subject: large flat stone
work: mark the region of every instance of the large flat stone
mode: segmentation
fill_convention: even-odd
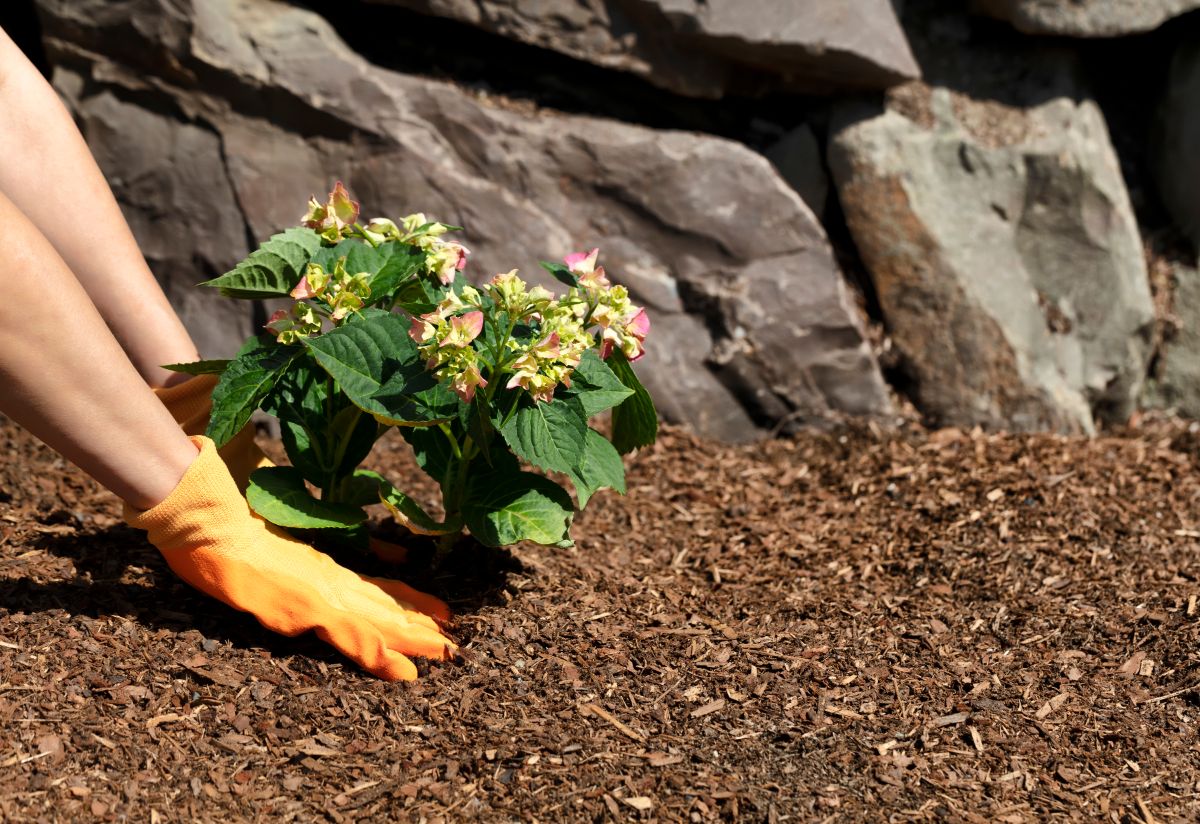
[[[791,0],[464,0],[374,0],[428,14],[454,19],[525,43],[552,50],[605,67],[635,73],[660,86],[682,94],[716,98],[728,92],[753,93],[775,89],[825,92],[835,90],[884,88],[920,74],[889,0],[846,0],[842,2],[795,2]]]
[[[891,411],[886,390],[824,233],[810,210],[765,158],[737,143],[698,134],[654,130],[601,119],[516,108],[443,83],[382,70],[361,59],[315,14],[270,0],[207,0],[202,4],[141,0],[121,4],[122,17],[108,3],[42,0],[47,44],[57,64],[87,80],[75,97],[76,112],[94,112],[104,97],[123,98],[150,130],[205,134],[212,159],[191,195],[209,220],[217,207],[242,231],[242,245],[228,244],[230,259],[244,253],[246,233],[258,239],[297,222],[307,198],[342,178],[371,213],[402,214],[416,209],[468,228],[464,240],[474,253],[468,270],[480,279],[516,266],[532,277],[538,260],[600,245],[608,272],[649,306],[653,323],[650,354],[638,365],[669,418],[727,440],[750,439],[781,420],[806,422],[844,413],[882,415]],[[199,227],[185,231],[148,222],[135,224],[140,239],[151,248],[168,242],[179,259],[219,241]],[[160,208],[154,174],[147,174],[134,197],[147,213]],[[118,181],[140,161],[113,152],[105,171]],[[130,154],[137,154],[140,129],[121,134]]]

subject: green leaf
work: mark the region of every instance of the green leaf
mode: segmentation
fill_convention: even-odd
[[[439,522],[429,516],[417,502],[402,492],[388,484],[380,488],[380,499],[393,515],[397,522],[416,534],[435,536],[460,532],[463,526],[462,519],[455,519],[445,522]]]
[[[387,410],[385,417],[379,419],[388,423],[407,426],[428,426],[454,418],[465,405],[449,388],[438,382],[435,376],[426,370],[423,364],[417,363],[398,371],[372,398]]]
[[[612,415],[613,444],[621,455],[654,443],[658,433],[658,416],[651,397],[637,377],[625,355],[619,350],[614,350],[607,362],[613,372],[623,384],[634,391],[633,395],[614,408]]]
[[[438,427],[417,428],[411,427],[403,427],[398,430],[413,449],[418,465],[432,478],[444,487],[447,477],[447,471],[455,459],[450,443],[444,432]]]
[[[436,381],[421,361],[415,344],[408,335],[408,322],[398,315],[383,313],[346,324],[322,336],[306,339],[304,343],[320,365],[339,385],[353,403],[385,424],[430,423],[424,416],[430,409],[426,401],[436,403],[440,396],[436,391]],[[384,400],[377,398],[385,387]]]
[[[272,237],[230,271],[219,277],[199,284],[218,289],[227,297],[252,299],[274,297],[288,294],[300,280],[309,261],[321,247],[320,237],[312,230],[294,227]]]
[[[215,441],[218,447],[223,446],[242,429],[281,376],[303,350],[299,346],[281,345],[268,335],[249,339],[223,373],[212,393],[212,410],[206,434]]]
[[[427,254],[419,248],[393,242],[381,247],[391,249],[391,253],[369,282],[370,292],[370,300],[373,304],[385,299],[389,306],[397,288],[415,275],[425,267]]]
[[[578,466],[583,454],[588,429],[584,412],[576,399],[557,399],[547,404],[528,400],[504,426],[501,431],[506,442],[517,455],[532,464],[544,469],[569,473]]]
[[[309,492],[299,471],[292,467],[272,467],[257,470],[251,474],[246,494],[248,504],[255,512],[268,521],[282,527],[311,529],[351,527],[366,520],[367,514],[359,507],[316,500]]]
[[[414,317],[434,311],[448,290],[438,287],[423,277],[419,277],[404,284],[395,294],[395,304]]]
[[[340,494],[342,502],[359,506],[364,506],[381,503],[381,490],[391,486],[382,475],[373,471],[360,469],[343,479]]]
[[[610,442],[597,431],[589,429],[582,459],[577,469],[567,473],[575,487],[580,509],[584,508],[592,495],[601,488],[610,488],[622,494],[626,491],[624,466],[620,455]]]
[[[467,495],[463,507],[463,517],[473,536],[486,546],[501,547],[527,540],[546,545],[570,545],[569,529],[575,511],[570,497],[563,488],[546,477],[507,468],[474,473],[468,482]]]
[[[600,357],[595,349],[587,349],[571,377],[572,387],[559,393],[562,398],[577,398],[588,419],[623,402],[634,394],[634,390],[625,385]]]
[[[578,277],[566,266],[560,263],[541,261],[540,264],[544,269],[552,274],[556,279],[570,287],[574,287],[578,285]]]
[[[162,368],[170,371],[192,375],[217,374],[223,373],[231,362],[228,358],[217,360],[203,360],[187,363],[179,363],[162,365]]]

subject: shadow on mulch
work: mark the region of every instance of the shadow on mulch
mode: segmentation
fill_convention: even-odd
[[[310,634],[290,639],[265,630],[253,617],[200,594],[174,576],[160,555],[135,530],[119,525],[80,533],[40,535],[32,547],[71,561],[77,573],[75,579],[39,582],[26,578],[0,580],[0,602],[7,610],[34,613],[58,610],[94,618],[115,615],[131,617],[151,628],[175,631],[198,629],[206,638],[224,641],[237,648],[267,650],[274,658],[299,654],[332,663],[345,661],[339,654]],[[508,551],[475,546],[456,549],[437,571],[430,568],[431,551],[416,550],[405,564],[388,563],[367,555],[331,552],[341,564],[368,576],[397,578],[447,601],[457,619],[504,602],[507,577],[525,570],[520,561]],[[466,643],[472,634],[471,624],[451,624],[455,637]]]

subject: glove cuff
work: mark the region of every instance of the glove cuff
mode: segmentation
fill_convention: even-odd
[[[222,524],[249,516],[249,510],[213,441],[205,436],[191,436],[189,440],[200,450],[173,491],[162,501],[148,510],[138,510],[125,503],[124,516],[127,525],[147,532],[149,541],[162,550],[182,546],[195,546],[209,541],[214,533]]]
[[[215,374],[195,375],[184,382],[169,387],[153,389],[156,395],[188,435],[203,435],[207,426],[212,406],[212,393],[219,379]]]

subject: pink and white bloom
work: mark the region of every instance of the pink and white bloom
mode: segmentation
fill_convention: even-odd
[[[471,402],[477,388],[485,388],[488,384],[475,364],[470,364],[451,378],[450,388],[466,403]]]
[[[580,286],[591,292],[609,287],[610,283],[606,276],[604,268],[596,265],[599,252],[597,247],[586,253],[573,253],[566,256],[564,262],[572,273],[576,275]]]
[[[341,236],[345,228],[355,224],[359,215],[359,204],[351,198],[341,181],[337,181],[325,204],[320,203],[315,197],[310,199],[308,212],[302,219],[303,225],[320,233],[328,240],[332,241]]]
[[[470,252],[465,246],[455,241],[450,241],[442,244],[434,254],[433,268],[440,283],[444,285],[450,285],[454,281],[456,273],[464,269]]]
[[[469,345],[482,331],[485,317],[481,311],[473,311],[449,320],[449,332],[439,344],[439,349],[449,346],[457,348],[463,348]]]
[[[419,344],[423,344],[433,339],[436,334],[436,323],[440,319],[436,313],[428,313],[413,318],[408,334],[412,340]]]
[[[288,310],[284,309],[280,309],[275,311],[264,326],[272,335],[278,336],[280,333],[292,328],[295,324],[291,318]]]

